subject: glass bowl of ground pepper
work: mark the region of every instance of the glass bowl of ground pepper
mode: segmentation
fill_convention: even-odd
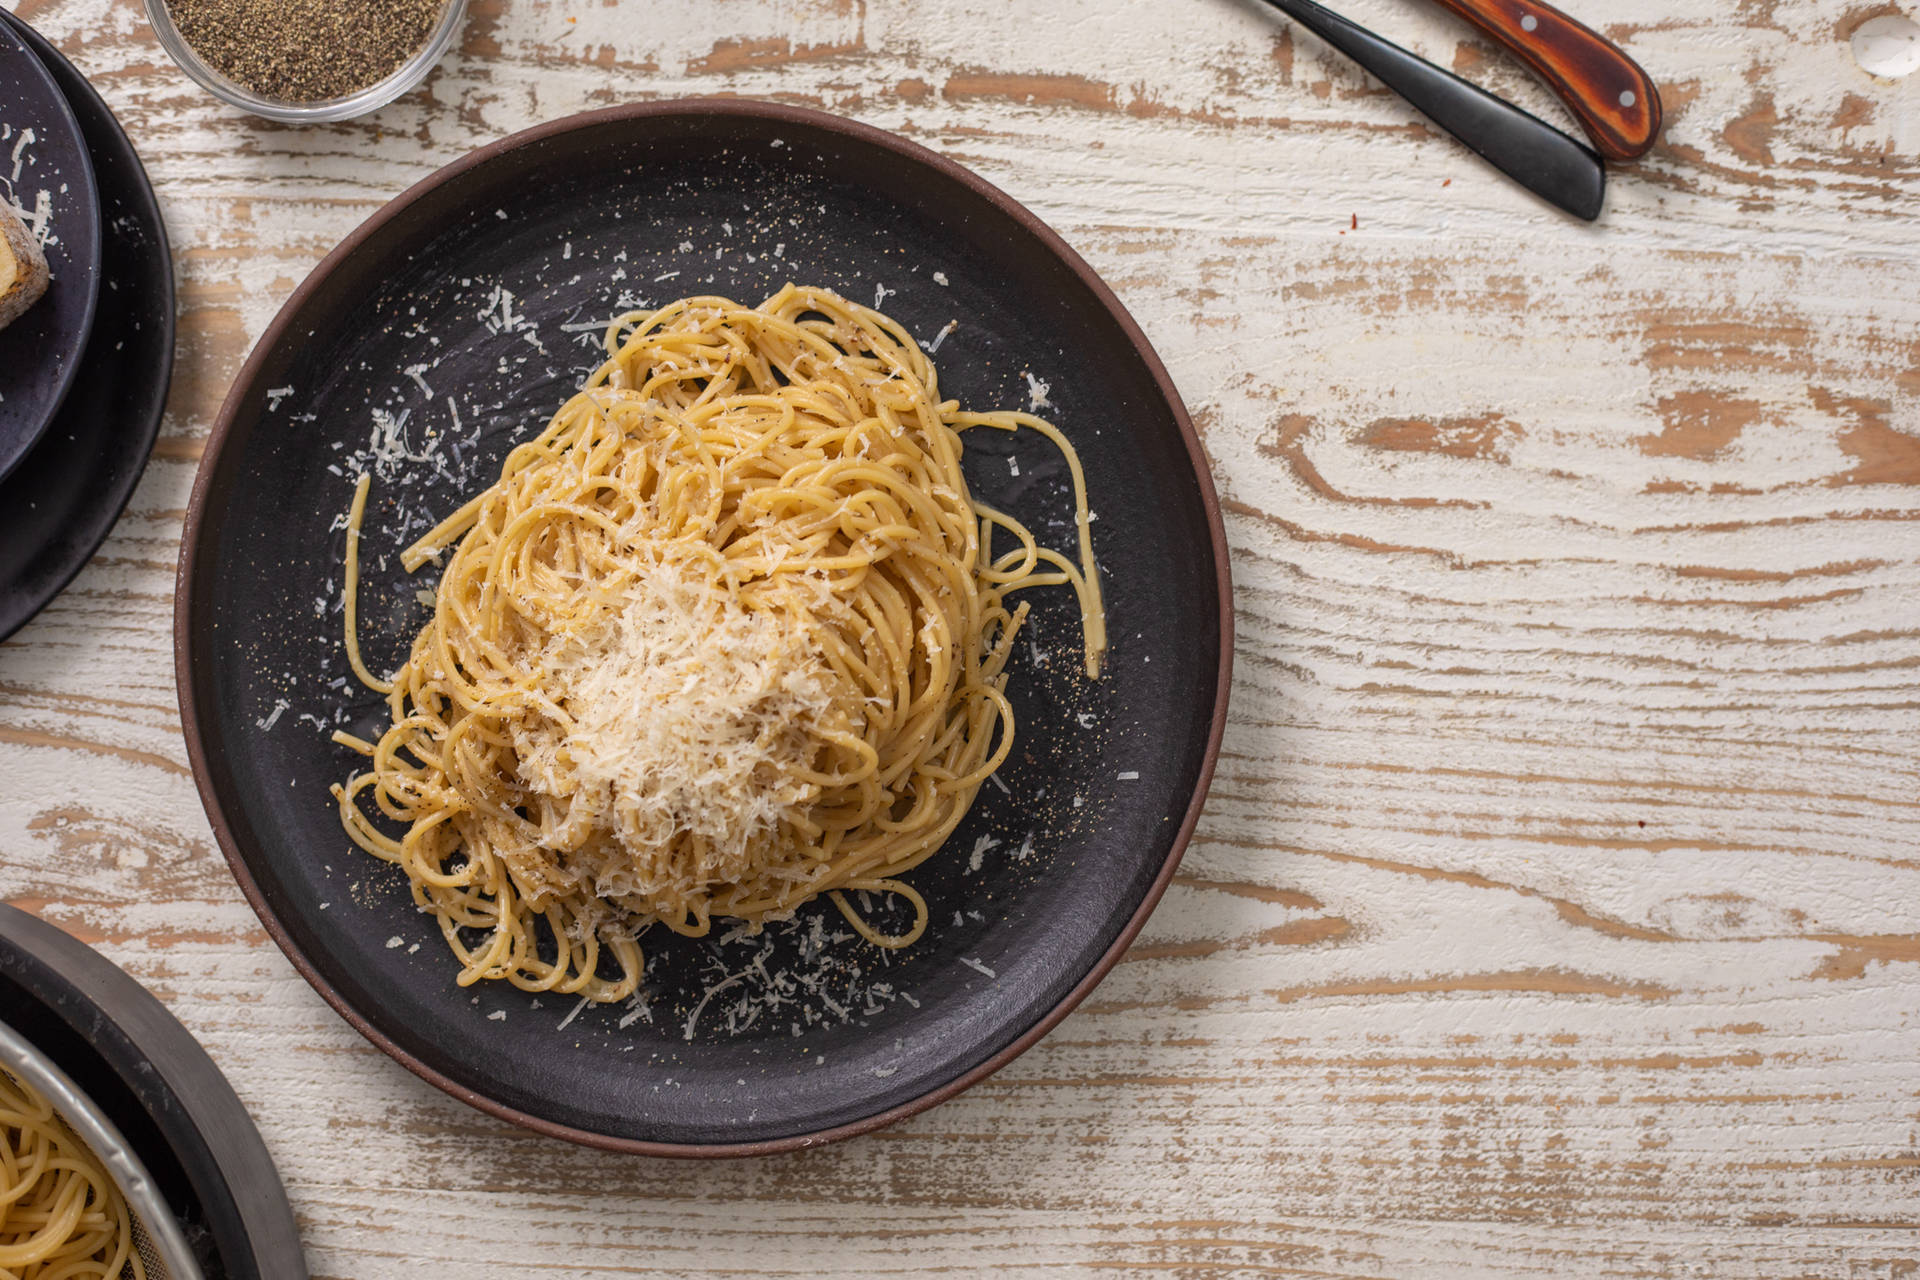
[[[455,39],[465,18],[466,0],[144,0],[149,20],[162,45],[185,72],[216,97],[269,119],[298,123],[347,119],[383,107],[421,82]]]

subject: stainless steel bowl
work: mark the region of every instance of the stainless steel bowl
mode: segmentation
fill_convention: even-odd
[[[451,46],[465,21],[467,0],[448,0],[435,28],[418,51],[386,78],[346,96],[310,102],[300,102],[266,97],[236,83],[204,62],[178,31],[164,0],[144,0],[148,20],[163,47],[184,72],[217,98],[269,119],[290,123],[316,123],[346,119],[368,113],[390,103],[418,85]]]
[[[102,1163],[126,1200],[134,1219],[134,1240],[151,1280],[205,1280],[177,1220],[147,1169],[117,1128],[62,1070],[10,1026],[0,1022],[0,1067],[41,1095],[74,1134]]]

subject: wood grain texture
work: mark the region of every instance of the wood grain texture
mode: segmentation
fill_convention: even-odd
[[[1238,0],[1114,0],[1098,7],[927,0],[476,0],[463,43],[422,90],[364,121],[303,131],[253,120],[205,97],[165,59],[130,0],[25,0],[18,9],[66,50],[120,112],[155,177],[179,259],[180,369],[158,452],[124,521],[78,582],[0,652],[0,893],[89,940],[151,987],[206,1044],[257,1117],[291,1191],[317,1276],[845,1275],[1903,1277],[1920,1270],[1920,77],[1876,81],[1854,66],[1845,37],[1884,4],[1829,0],[1623,0],[1574,6],[1666,88],[1664,140],[1616,177],[1602,222],[1575,226],[1500,179],[1319,45]],[[984,1086],[892,1131],[788,1158],[697,1166],[609,1157],[508,1130],[415,1081],[328,1012],[266,939],[214,850],[179,741],[168,628],[181,513],[211,417],[255,334],[319,256],[379,204],[443,162],[528,124],[611,102],[700,92],[771,97],[855,115],[950,154],[1035,208],[1093,262],[1145,326],[1197,416],[1229,514],[1241,636],[1227,756],[1183,874],[1122,966],[1055,1034]],[[1351,16],[1555,119],[1552,97],[1450,16],[1388,0],[1346,0]]]

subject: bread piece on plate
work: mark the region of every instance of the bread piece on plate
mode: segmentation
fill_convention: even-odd
[[[37,301],[47,289],[50,279],[48,264],[39,242],[4,199],[0,199],[0,329],[4,329]]]

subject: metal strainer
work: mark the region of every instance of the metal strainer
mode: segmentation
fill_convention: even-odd
[[[118,1129],[63,1071],[9,1025],[0,1022],[0,1067],[42,1095],[72,1132],[94,1153],[118,1186],[133,1216],[132,1238],[150,1280],[204,1280],[203,1274],[177,1222],[148,1170]]]

